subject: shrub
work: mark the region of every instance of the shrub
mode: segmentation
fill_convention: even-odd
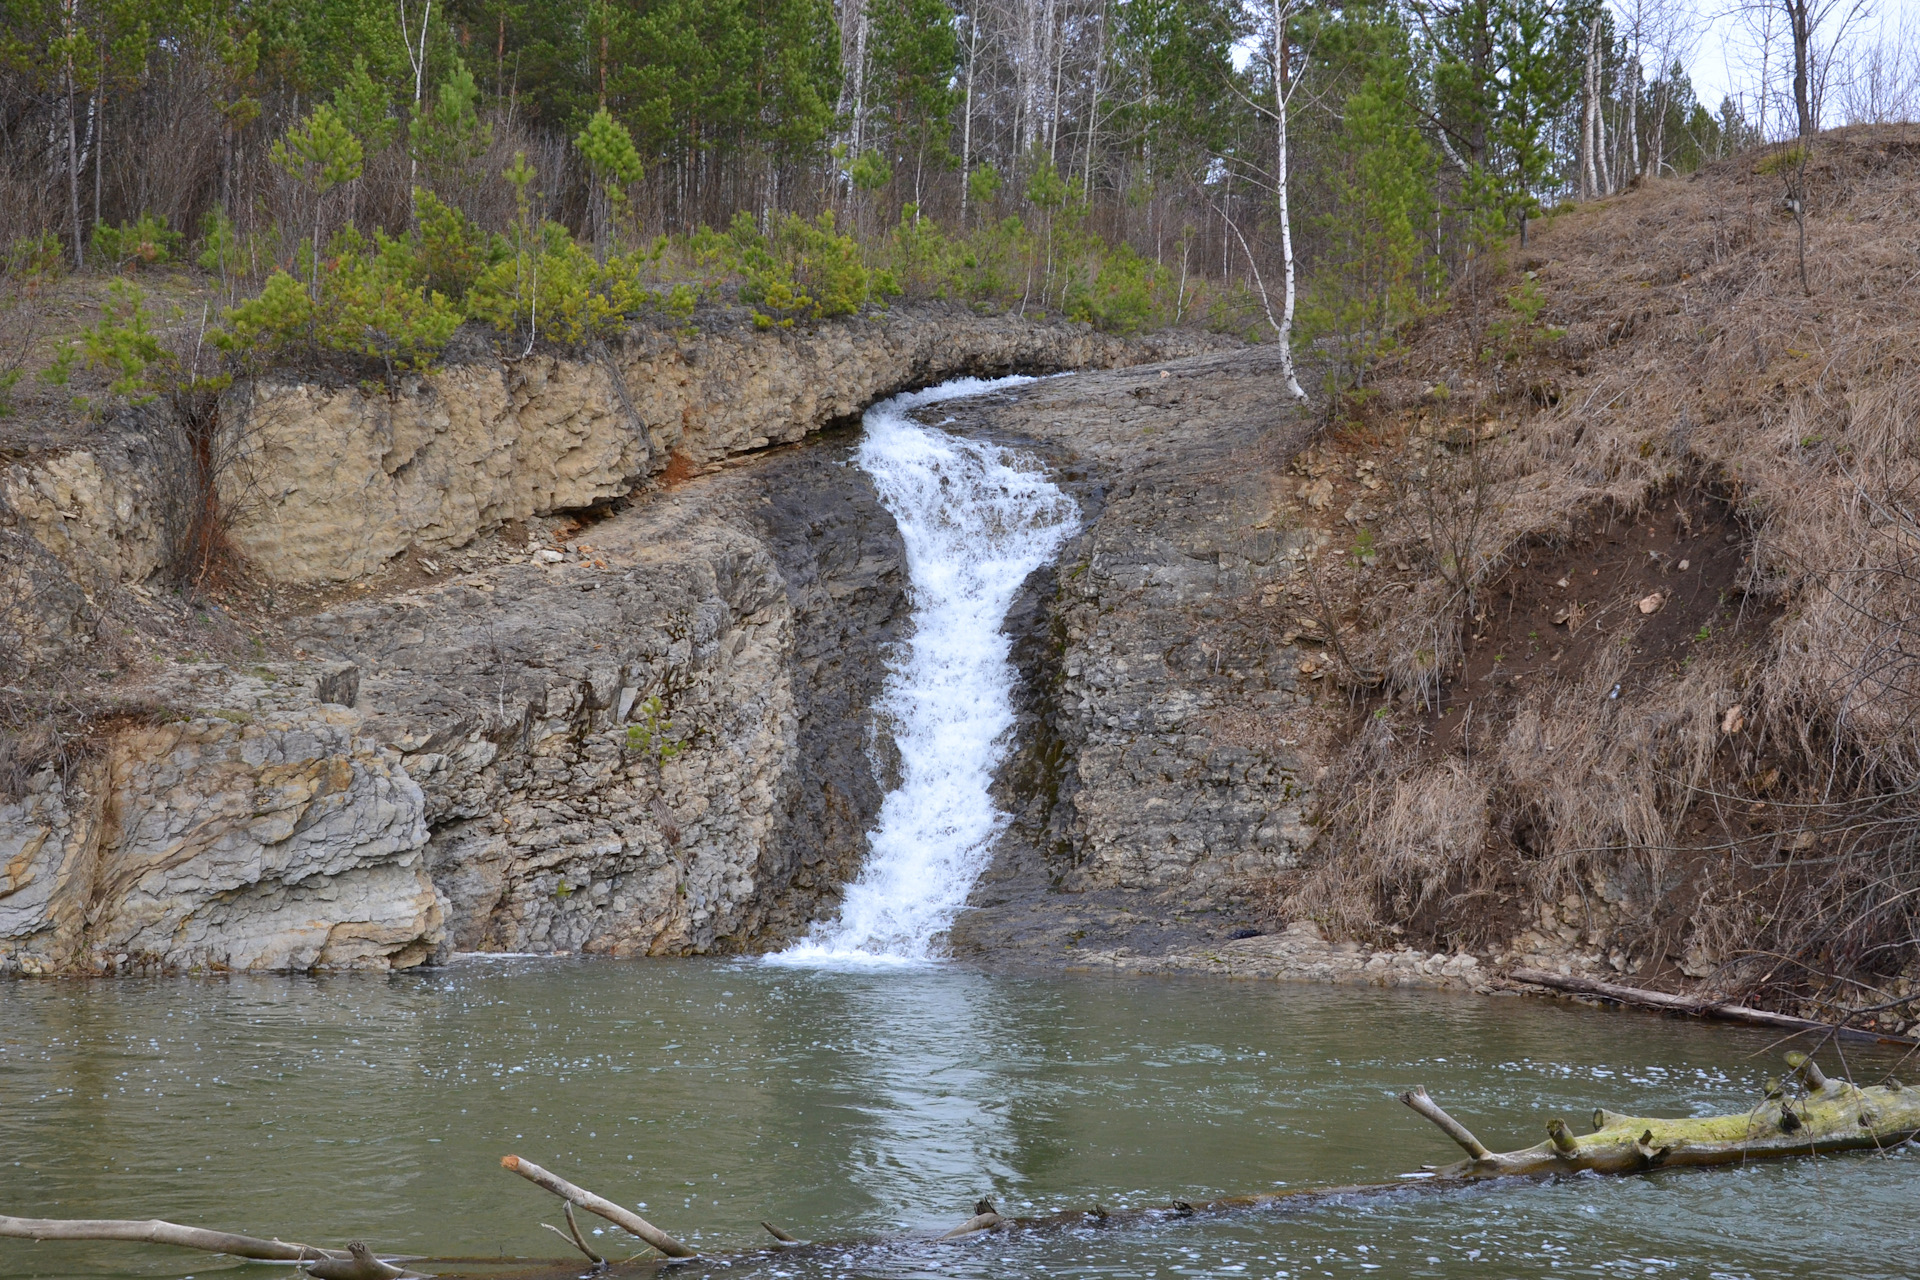
[[[317,264],[315,287],[310,291],[283,270],[273,273],[259,296],[227,311],[224,329],[213,338],[222,348],[240,359],[271,362],[302,356],[344,355],[359,360],[377,361],[390,373],[429,367],[461,322],[461,312],[439,292],[430,292],[408,279],[406,255],[374,251],[351,225],[333,238],[326,256]]]
[[[560,224],[548,222],[529,246],[503,256],[480,275],[469,296],[468,310],[475,318],[489,321],[501,332],[513,331],[570,345],[612,336],[623,328],[629,315],[651,300],[639,285],[636,265],[623,255],[613,255],[603,264],[576,242]]]
[[[76,340],[62,345],[42,379],[56,385],[66,385],[77,362],[109,375],[109,390],[132,406],[146,405],[162,394],[178,395],[216,394],[231,383],[226,376],[206,376],[187,364],[164,344],[153,327],[154,315],[147,307],[145,292],[128,280],[112,281],[99,320]]]
[[[967,188],[970,199],[978,205],[986,207],[992,204],[1002,184],[1001,175],[995,166],[988,161],[975,166],[967,176]]]
[[[856,156],[848,170],[850,180],[856,189],[866,192],[873,192],[887,185],[892,179],[891,165],[883,154],[874,150],[868,150]]]
[[[200,250],[195,260],[204,271],[220,276],[230,287],[234,282],[257,279],[284,256],[286,243],[278,223],[263,230],[241,232],[223,210],[215,209],[201,219]]]
[[[900,221],[891,234],[886,249],[892,291],[919,296],[945,297],[960,287],[960,272],[967,255],[963,246],[954,242],[932,219],[920,218],[917,205],[908,202],[903,208]]]
[[[629,131],[602,105],[574,141],[594,180],[589,193],[589,212],[597,255],[604,257],[622,213],[628,203],[627,188],[642,177],[643,165]]]
[[[509,255],[504,243],[496,244],[461,210],[444,202],[426,188],[415,188],[416,224],[408,234],[395,240],[379,236],[380,253],[388,260],[393,274],[451,299],[464,300],[484,270]]]
[[[1065,311],[1071,319],[1092,323],[1103,330],[1123,334],[1135,334],[1158,319],[1161,311],[1158,295],[1165,282],[1165,269],[1137,254],[1130,245],[1124,244],[1102,256],[1091,283],[1076,283],[1067,290]]]
[[[860,249],[851,235],[836,232],[833,214],[827,210],[811,223],[791,213],[780,220],[775,241],[793,265],[794,276],[813,299],[813,318],[850,314],[869,300],[869,274],[861,259]]]
[[[837,232],[830,210],[811,222],[791,213],[775,219],[771,234],[762,234],[748,213],[738,214],[725,237],[696,237],[696,253],[725,260],[742,276],[740,298],[755,308],[755,322],[762,327],[790,326],[798,319],[816,319],[853,313],[869,299],[873,282],[852,236]]]
[[[985,224],[976,228],[969,238],[967,251],[956,269],[966,296],[977,301],[1001,301],[1016,297],[1023,291],[1028,262],[1034,251],[1033,237],[1021,218],[1010,216],[996,223]]]
[[[355,55],[351,68],[342,83],[335,88],[332,103],[335,112],[368,154],[378,153],[390,143],[398,130],[398,121],[392,116],[390,96],[385,86],[371,76],[364,55]]]
[[[425,167],[436,189],[469,189],[476,185],[472,166],[488,149],[492,141],[492,125],[480,119],[476,107],[481,92],[468,68],[457,57],[452,70],[438,87],[433,100],[410,123],[408,140],[412,155]]]
[[[322,349],[379,361],[390,372],[430,367],[464,318],[460,309],[439,292],[430,292],[398,270],[381,254],[372,252],[351,225],[331,245],[329,260],[323,263],[318,333]]]
[[[255,353],[270,359],[296,347],[316,345],[313,328],[314,305],[307,288],[283,270],[276,270],[267,280],[260,295],[229,309],[224,316],[225,329],[214,332],[213,341],[223,350],[240,357]]]
[[[4,275],[10,283],[17,283],[30,290],[42,282],[56,278],[64,271],[66,258],[58,237],[53,231],[45,231],[36,235],[16,238],[8,247],[4,262]]]
[[[1273,332],[1266,319],[1265,309],[1259,297],[1243,281],[1233,280],[1205,290],[1204,326],[1208,331],[1234,335],[1251,344],[1272,340]],[[1201,311],[1201,299],[1195,296],[1194,311]]]
[[[147,376],[149,367],[163,360],[165,353],[151,327],[151,313],[146,309],[143,291],[125,280],[115,280],[109,287],[109,298],[96,325],[81,336],[80,345],[89,366],[111,374],[110,389],[136,406],[155,399],[157,391]]]
[[[335,187],[361,176],[364,156],[362,145],[330,105],[323,103],[272,145],[270,153],[273,163],[319,196],[323,196]]]
[[[175,259],[183,239],[180,233],[169,229],[167,219],[160,215],[142,214],[135,222],[115,228],[102,223],[95,226],[91,238],[92,250],[97,260],[117,268],[125,266],[144,267],[164,264]]]

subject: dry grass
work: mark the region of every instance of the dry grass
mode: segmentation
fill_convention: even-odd
[[[1920,373],[1920,127],[1877,125],[1825,135],[1809,163],[1808,294],[1801,290],[1794,224],[1759,153],[1559,215],[1513,260],[1493,300],[1429,320],[1387,379],[1370,431],[1400,441],[1383,470],[1396,478],[1373,523],[1382,565],[1330,590],[1350,593],[1347,677],[1368,716],[1335,772],[1322,862],[1294,886],[1286,905],[1366,934],[1403,926],[1437,938],[1495,944],[1523,933],[1544,904],[1572,895],[1605,900],[1595,952],[1653,980],[1689,955],[1712,962],[1722,990],[1782,1000],[1830,1000],[1889,983],[1914,964],[1920,897]],[[1542,683],[1476,699],[1480,723],[1463,736],[1433,733],[1433,713],[1470,682],[1472,639],[1489,628],[1486,600],[1510,585],[1530,556],[1578,560],[1597,525],[1650,524],[1650,508],[1689,487],[1725,499],[1748,558],[1726,595],[1746,638],[1687,650],[1630,609],[1609,643]],[[1501,341],[1502,301],[1531,283],[1545,295],[1537,326]],[[1700,497],[1672,503],[1691,537]],[[1734,704],[1745,723],[1725,732]]]

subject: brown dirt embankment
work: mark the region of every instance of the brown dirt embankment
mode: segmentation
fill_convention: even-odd
[[[1920,127],[1853,128],[1821,137],[1807,162],[1806,288],[1786,193],[1792,157],[1761,151],[1554,216],[1494,274],[1457,292],[1296,462],[1286,515],[1327,535],[1332,549],[1289,594],[1297,631],[1324,644],[1323,664],[1346,695],[1311,857],[1274,887],[1272,907],[1352,936],[1478,950],[1500,961],[1600,972],[1645,986],[1694,988],[1821,1016],[1847,1009],[1884,1028],[1913,1020],[1920,910],[1920,634],[1920,507],[1920,271],[1913,210],[1920,207]]]

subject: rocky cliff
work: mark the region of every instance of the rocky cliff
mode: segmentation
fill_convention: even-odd
[[[171,609],[181,624],[120,645],[114,711],[43,759],[14,744],[12,798],[0,811],[0,972],[406,967],[460,949],[676,954],[770,944],[827,910],[857,863],[887,779],[890,740],[870,709],[907,615],[898,535],[836,433],[732,467],[724,461],[846,421],[877,396],[959,374],[1124,363],[1178,353],[1179,344],[1123,342],[1084,329],[937,310],[861,318],[797,334],[711,327],[698,336],[643,334],[602,359],[467,363],[388,392],[301,384],[256,388],[243,416],[253,437],[228,479],[236,542],[269,590],[266,608],[209,622],[155,590],[165,497],[142,472],[139,423],[83,449],[17,462],[6,472],[7,566],[16,584],[38,574],[39,669],[67,669],[110,646],[114,624]],[[193,649],[194,625],[224,625],[256,647],[252,657]],[[345,584],[325,595],[284,591],[325,579]]]

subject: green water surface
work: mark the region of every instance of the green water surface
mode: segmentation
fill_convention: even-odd
[[[152,1217],[330,1244],[361,1237],[383,1250],[443,1257],[563,1259],[554,1200],[498,1167],[515,1152],[626,1204],[708,1252],[760,1247],[762,1218],[817,1241],[933,1232],[961,1221],[982,1194],[1010,1213],[1140,1205],[1280,1188],[1388,1180],[1456,1153],[1394,1095],[1420,1082],[1493,1147],[1532,1144],[1552,1114],[1577,1121],[1598,1105],[1647,1115],[1746,1109],[1780,1052],[1768,1034],[1523,1000],[1244,983],[997,977],[952,968],[880,973],[795,972],[746,962],[472,961],[409,975],[0,984],[0,1212],[36,1216]],[[1901,1151],[1622,1179],[1503,1184],[1313,1208],[936,1246],[913,1240],[692,1266],[683,1275],[991,1277],[1908,1277],[1920,1275],[1920,1151]],[[0,1242],[0,1277],[206,1276],[219,1271],[288,1278],[291,1269],[153,1247]],[[1848,1051],[1860,1079],[1894,1065],[1883,1052]],[[609,1228],[593,1239],[619,1258],[642,1251]]]

